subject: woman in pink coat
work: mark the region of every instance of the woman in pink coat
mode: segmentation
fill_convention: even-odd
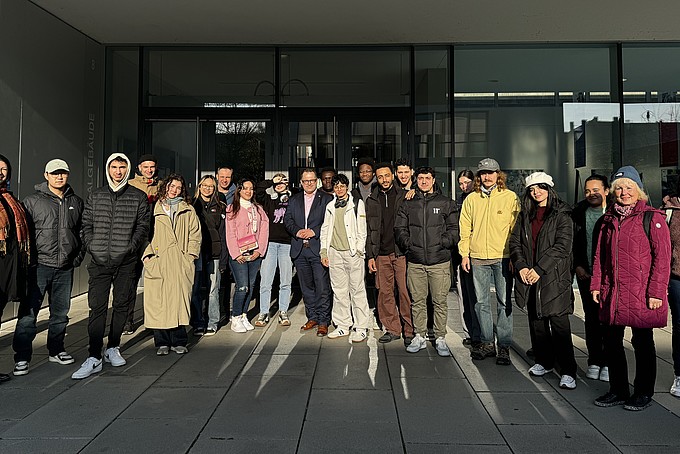
[[[613,176],[612,188],[616,201],[603,216],[600,227],[595,229],[597,240],[590,291],[594,299],[600,306],[600,320],[607,325],[605,337],[605,351],[609,365],[610,390],[594,401],[597,406],[604,407],[623,405],[625,409],[635,411],[643,410],[651,404],[656,378],[656,354],[652,328],[666,327],[668,312],[667,288],[669,283],[671,249],[669,232],[664,213],[649,206],[639,174],[633,166],[623,166]],[[634,393],[630,396],[627,364],[623,343],[624,331],[627,326],[631,327],[636,366]]]
[[[253,290],[262,259],[267,249],[269,230],[269,223],[268,218],[261,205],[256,202],[254,196],[255,182],[250,179],[243,179],[238,183],[232,204],[227,207],[226,228],[226,234],[230,265],[235,282],[235,290],[232,307],[233,312],[231,329],[236,332],[241,333],[255,329],[247,317],[247,310],[252,298]]]

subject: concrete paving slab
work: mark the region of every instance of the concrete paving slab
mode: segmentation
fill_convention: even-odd
[[[118,419],[150,419],[167,418],[207,420],[227,392],[222,388],[166,388],[154,387],[148,389],[140,396],[120,415]]]
[[[268,439],[237,439],[221,437],[200,437],[188,452],[191,454],[225,454],[223,453],[238,454],[264,453],[268,452],[280,454],[292,454],[296,453],[298,442],[297,436],[294,440]]]
[[[628,446],[624,445],[619,445],[618,448],[622,453],[627,454],[647,454],[651,453],[660,454],[677,454],[678,450],[678,446],[654,445],[632,445]]]
[[[322,452],[343,454],[350,452],[389,453],[404,452],[398,426],[393,423],[362,422],[358,424],[353,421],[306,421],[304,426],[297,453],[301,454]]]
[[[431,378],[435,379],[444,378],[466,378],[458,365],[451,357],[413,356],[408,356],[396,355],[398,356],[387,355],[387,361],[390,377],[414,378]]]
[[[242,373],[244,376],[260,376],[269,375],[290,376],[309,376],[313,375],[316,367],[317,357],[312,355],[304,354],[276,355],[271,355],[262,354],[251,356]]]
[[[305,419],[305,424],[310,421],[349,421],[360,424],[371,422],[398,423],[397,415],[392,392],[388,390],[345,390],[313,389],[309,401],[307,413]]]
[[[505,444],[499,445],[483,444],[471,445],[449,444],[417,443],[406,443],[405,449],[407,454],[421,454],[444,453],[451,453],[480,454],[503,454],[512,453],[512,450]]]
[[[12,427],[3,434],[3,438],[45,438],[49,437],[64,438],[82,437],[91,438],[95,436],[108,425],[126,408],[148,388],[154,380],[152,377],[92,377],[62,393],[45,405],[41,407],[22,420],[21,424]],[[54,423],[59,420],[59,424]]]
[[[318,389],[391,389],[384,353],[378,348],[371,348],[363,342],[357,346],[348,344],[341,348],[326,349],[319,356],[313,386]]]
[[[57,386],[47,387],[43,389],[13,389],[3,386],[0,401],[0,419],[13,419],[20,420],[46,405],[67,389],[66,387]],[[0,424],[0,435],[4,430]],[[13,380],[12,383],[20,382],[20,380]]]
[[[163,418],[159,419],[145,419],[142,424],[138,419],[118,419],[114,421],[80,452],[83,454],[109,452],[135,452],[149,454],[155,454],[180,453],[187,452],[203,426],[205,420],[199,420],[188,418]]]
[[[4,452],[42,454],[70,454],[78,452],[92,440],[88,438],[38,438],[16,439],[3,439],[0,440],[0,452]]]
[[[528,424],[532,425],[553,424],[589,424],[574,408],[571,404],[554,392],[536,393],[480,393],[478,395],[481,401],[496,424]]]
[[[212,438],[242,440],[298,440],[301,429],[311,388],[312,377],[286,376],[288,377],[269,376],[265,377],[241,377],[229,391],[201,433],[198,442],[205,442]]]
[[[619,452],[613,444],[609,441],[592,426],[580,425],[501,425],[499,428],[508,444],[514,453],[561,452],[604,454]]]
[[[268,328],[268,335],[264,337],[262,342],[260,342],[254,352],[256,354],[301,354],[318,355],[322,339],[317,337],[313,331],[301,333],[297,325],[286,328],[278,327],[273,327]]]
[[[481,442],[492,444],[504,444],[503,440],[487,412],[466,380],[458,379],[443,379],[437,380],[416,378],[407,380],[393,377],[394,395],[398,412],[400,416],[402,435],[405,442],[412,443],[475,444]]]

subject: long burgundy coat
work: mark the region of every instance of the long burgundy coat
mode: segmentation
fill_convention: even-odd
[[[600,290],[600,320],[607,324],[643,328],[666,327],[668,312],[667,290],[670,274],[671,248],[669,230],[662,212],[651,207],[644,201],[638,201],[631,214],[622,221],[613,210],[613,205],[604,215],[599,232],[593,267],[590,291]],[[643,220],[645,211],[653,211],[649,240],[644,230]],[[661,299],[663,303],[661,307],[651,311],[646,304],[649,297]]]

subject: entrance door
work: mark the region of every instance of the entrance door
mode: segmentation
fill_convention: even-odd
[[[407,120],[398,118],[388,120],[371,118],[363,119],[357,116],[344,115],[300,120],[294,119],[284,121],[285,146],[290,158],[290,171],[291,180],[296,182],[300,169],[307,167],[319,168],[332,167],[348,176],[352,183],[357,180],[356,166],[359,159],[366,157],[372,158],[376,162],[392,162],[407,155]]]

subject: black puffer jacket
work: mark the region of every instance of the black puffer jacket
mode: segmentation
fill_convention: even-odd
[[[369,197],[365,200],[366,210],[367,230],[366,255],[369,259],[378,257],[380,249],[383,232],[383,222],[382,218],[383,212],[382,208],[386,203],[386,193],[382,191],[380,187],[376,186]],[[394,209],[395,221],[400,207],[404,199],[405,191],[393,185],[389,191],[398,191],[395,198]],[[395,241],[395,255],[398,257],[404,255]]]
[[[565,203],[560,201],[555,208],[547,216],[538,234],[536,245],[535,262],[533,252],[531,222],[527,213],[522,211],[519,215],[509,242],[511,260],[515,270],[515,296],[518,306],[523,308],[528,304],[531,286],[524,284],[517,273],[523,268],[532,268],[539,274],[540,278],[536,284],[536,313],[538,318],[564,315],[573,313],[573,299],[571,265],[572,258],[573,222],[571,218],[571,208]]]
[[[86,251],[90,253],[95,264],[106,266],[115,266],[135,260],[139,258],[142,246],[147,242],[150,222],[149,206],[146,194],[138,189],[126,184],[120,191],[114,192],[107,186],[100,187],[93,190],[88,198],[83,215],[83,241]]]
[[[458,219],[458,213],[455,202],[438,192],[431,194],[425,194],[417,190],[413,199],[403,201],[397,213],[397,217],[395,221],[395,241],[401,250],[405,252],[408,262],[426,265],[434,265],[444,263],[451,260],[451,249],[459,242]]]
[[[77,266],[81,263],[84,253],[80,236],[84,206],[83,200],[74,193],[71,187],[67,186],[62,200],[49,190],[47,181],[35,186],[36,193],[29,196],[23,202],[29,216],[31,224],[31,231],[34,235],[33,245],[35,253],[32,253],[32,257],[37,257],[37,263],[44,266],[62,269]]]
[[[202,237],[201,253],[204,259],[217,259],[226,260],[226,253],[227,249],[225,227],[226,205],[216,197],[205,203],[199,194],[194,202],[193,206],[200,221]],[[226,267],[226,262],[222,265]]]

